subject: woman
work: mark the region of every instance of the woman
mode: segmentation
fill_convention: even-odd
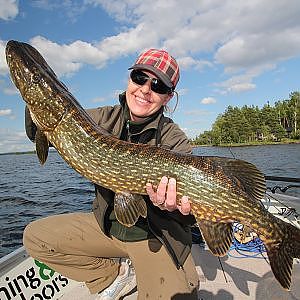
[[[176,205],[176,179],[164,176],[156,189],[149,184],[145,187],[148,194],[144,199],[147,205],[147,218],[140,217],[133,227],[125,227],[116,220],[113,206],[115,194],[111,191],[100,186],[95,186],[96,197],[93,203],[93,213],[75,213],[52,216],[29,223],[24,232],[24,245],[31,256],[43,262],[61,274],[78,281],[84,281],[92,294],[99,293],[96,299],[118,299],[130,291],[137,283],[138,299],[197,299],[198,279],[191,253],[191,226],[196,221],[190,214],[190,205],[186,196],[182,197],[180,205]],[[191,153],[191,147],[186,136],[173,121],[163,115],[164,108],[173,96],[179,79],[179,68],[175,59],[164,50],[150,49],[139,56],[132,67],[126,92],[120,95],[120,104],[114,106],[87,110],[95,122],[120,139],[136,143],[145,143],[184,153]],[[128,257],[133,264],[134,270],[127,261],[119,263],[114,258]],[[35,125],[31,122],[27,122],[27,128]],[[31,127],[27,132],[34,132]],[[34,136],[28,136],[33,140]]]

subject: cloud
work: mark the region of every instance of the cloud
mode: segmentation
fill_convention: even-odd
[[[12,109],[0,109],[0,118],[3,117],[9,118],[10,120],[14,120],[16,119],[16,115],[13,113]]]
[[[204,116],[209,115],[212,113],[206,110],[189,110],[191,111],[186,111],[182,112],[185,114],[183,115],[194,116]]]
[[[18,8],[18,1],[16,0],[0,0],[0,19],[2,19],[6,21],[13,19],[17,16],[19,11]]]
[[[102,53],[95,47],[89,43],[80,41],[76,41],[68,45],[60,45],[54,42],[50,41],[45,38],[41,36],[36,36],[29,41],[45,58],[48,63],[59,76],[66,75],[70,75],[78,71],[85,64],[91,64],[97,67],[103,66],[105,64],[106,58],[104,54]],[[56,53],[60,53],[59,60]]]
[[[194,69],[199,71],[217,66],[219,70],[224,70],[225,81],[216,83],[221,93],[240,92],[255,88],[254,78],[273,68],[283,61],[300,55],[300,25],[299,21],[300,9],[299,0],[283,0],[279,1],[267,0],[238,1],[230,0],[221,2],[216,0],[208,1],[189,0],[185,1],[175,0],[170,1],[128,0],[84,0],[81,9],[77,2],[40,0],[33,3],[44,9],[56,9],[60,6],[65,10],[73,11],[73,15],[80,14],[91,5],[95,9],[104,9],[119,25],[119,33],[95,42],[77,41],[60,45],[41,36],[34,37],[29,42],[40,51],[58,75],[71,75],[79,71],[84,65],[88,64],[100,68],[113,61],[129,55],[135,54],[149,47],[165,48],[177,58],[182,69]],[[0,60],[0,74],[7,73],[4,57],[1,53]],[[17,1],[4,1],[12,6],[17,7]],[[0,42],[0,52],[4,52],[4,43]],[[244,76],[244,79],[236,82],[237,76]]]
[[[267,32],[251,34],[234,38],[219,48],[215,55],[215,58],[218,63],[225,65],[225,71],[230,73],[259,66],[274,64],[279,62],[299,55],[300,51],[300,41],[299,30],[291,29],[287,29],[280,32],[275,32],[270,35],[265,33]]]
[[[228,87],[228,91],[237,92],[239,93],[240,92],[248,91],[254,89],[255,89],[256,85],[252,83],[242,83],[233,85],[229,88]]]
[[[0,117],[3,116],[8,116],[12,114],[12,110],[10,109],[1,109],[0,112]]]
[[[202,99],[201,102],[203,104],[213,104],[217,102],[217,100],[215,98],[211,97],[206,97]]]
[[[189,90],[185,88],[181,88],[183,89],[179,89],[178,92],[177,90],[178,96],[182,96],[186,95],[189,91]]]
[[[11,83],[10,85],[4,87],[3,89],[3,93],[7,95],[15,95],[19,94],[19,93],[16,87],[14,85],[13,87]]]
[[[93,65],[97,68],[102,68],[108,63],[123,56],[130,54],[135,53],[137,49],[143,49],[151,46],[152,44],[151,40],[156,40],[156,33],[152,31],[153,33],[147,34],[147,38],[145,38],[143,24],[139,24],[136,28],[125,32],[122,32],[116,36],[112,36],[104,39],[100,42],[94,44],[78,40],[68,45],[66,44],[60,45],[41,36],[36,36],[29,41],[44,57],[48,63],[58,76],[71,75],[77,72],[86,64]],[[57,53],[61,53],[58,60]]]
[[[10,129],[4,128],[0,128],[0,153],[3,153],[16,152],[34,150],[35,146],[32,142],[29,141],[24,131],[15,131]]]
[[[246,91],[255,88],[254,78],[275,67],[282,61],[299,56],[300,50],[300,25],[299,21],[300,7],[298,0],[284,0],[280,1],[264,0],[253,0],[249,2],[232,0],[220,2],[216,1],[199,1],[195,0],[181,1],[150,1],[126,1],[93,0],[88,3],[95,5],[99,5],[118,21],[130,26],[123,32],[106,40],[102,45],[109,45],[114,44],[119,46],[119,51],[125,45],[125,53],[132,50],[130,40],[133,36],[137,51],[141,46],[147,46],[145,39],[149,37],[149,43],[165,48],[178,58],[178,62],[183,69],[193,68],[202,71],[205,67],[222,66],[227,76],[234,76],[223,83],[219,83],[219,87],[225,86],[221,93]],[[230,81],[235,81],[238,73],[245,77],[243,81],[228,85]],[[153,35],[153,28],[159,28],[158,36]],[[138,28],[142,28],[144,34],[137,34]],[[176,10],[176,19],[170,16]],[[124,35],[127,39],[124,45]]]
[[[8,67],[6,62],[5,51],[6,42],[1,40],[0,41],[0,75],[8,74],[7,73],[8,71]]]
[[[270,70],[274,68],[274,66],[270,65],[265,65],[255,68],[251,68],[249,69],[245,72],[241,74],[233,76],[226,80],[222,82],[216,83],[215,86],[220,87],[219,91],[221,94],[245,92],[256,88],[256,86],[253,82],[253,79],[261,74],[266,70]]]
[[[56,13],[63,14],[64,18],[67,18],[67,21],[71,21],[73,23],[77,21],[77,17],[83,13],[87,8],[87,7],[84,2],[80,1],[71,1],[67,0],[63,1],[59,0],[36,0],[31,2],[31,6],[38,8],[51,11],[55,10]]]
[[[7,81],[8,80],[0,80],[0,90],[4,93],[2,94],[9,95],[14,95],[18,94],[18,90],[16,88],[12,83]]]
[[[187,56],[185,57],[181,57],[177,59],[180,68],[184,69],[188,69],[193,68],[200,71],[204,69],[204,67],[212,67],[213,65],[212,63],[206,60],[197,60],[191,57],[187,57]]]
[[[90,101],[93,103],[101,103],[106,101],[106,98],[104,97],[98,97],[94,98]]]

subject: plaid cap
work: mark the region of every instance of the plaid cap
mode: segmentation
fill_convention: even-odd
[[[150,71],[153,73],[166,84],[166,85],[174,90],[178,81],[180,76],[179,71],[179,67],[176,61],[167,51],[155,49],[150,49],[145,52],[139,55],[134,65],[128,69],[141,69]]]

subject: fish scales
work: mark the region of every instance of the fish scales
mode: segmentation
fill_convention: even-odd
[[[162,177],[176,178],[177,184],[178,204],[183,195],[188,196],[191,206],[191,212],[195,217],[206,243],[213,254],[220,256],[225,255],[229,249],[232,239],[232,222],[238,222],[249,227],[259,235],[266,247],[272,271],[284,289],[290,289],[293,258],[300,258],[300,230],[270,214],[263,206],[260,201],[266,191],[264,175],[253,165],[244,161],[226,158],[186,155],[147,145],[134,144],[118,140],[96,124],[92,120],[55,74],[37,50],[28,44],[10,40],[6,47],[6,57],[12,79],[22,96],[38,129],[36,142],[38,156],[43,164],[48,156],[44,154],[45,147],[39,145],[45,141],[43,136],[53,145],[66,162],[80,174],[93,182],[116,192],[115,204],[123,200],[116,195],[146,195],[145,185],[151,182],[156,188]],[[132,198],[127,205],[133,205],[140,214],[133,217],[146,216],[143,205],[143,199],[136,201]],[[118,214],[115,206],[118,221],[122,222],[123,216]],[[127,220],[127,210],[121,210]]]

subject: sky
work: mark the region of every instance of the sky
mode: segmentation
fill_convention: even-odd
[[[11,82],[5,56],[5,47],[8,40],[16,40],[28,43],[38,49],[48,63],[84,108],[88,108],[118,104],[118,94],[126,89],[129,72],[128,69],[134,62],[139,53],[149,48],[165,49],[178,60],[181,75],[177,90],[179,94],[179,103],[175,111],[169,115],[185,132],[189,138],[194,138],[204,131],[210,129],[217,116],[223,113],[229,105],[241,107],[245,105],[262,107],[267,103],[273,104],[277,101],[288,99],[291,92],[300,90],[300,7],[299,0],[163,0],[113,0],[84,0],[80,1],[46,0],[24,1],[0,0],[0,153],[34,150],[34,146],[26,137],[24,129],[24,103],[19,93]],[[176,102],[174,97],[170,104],[171,109],[175,107]]]

